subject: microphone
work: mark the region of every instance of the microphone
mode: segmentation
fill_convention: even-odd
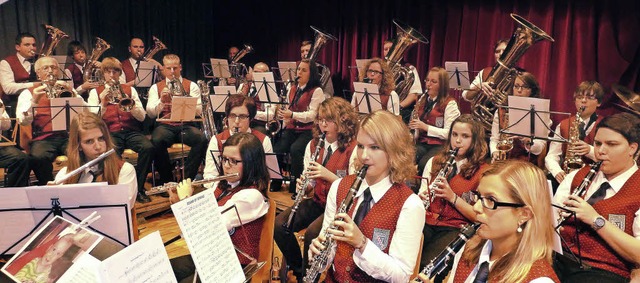
[[[429,279],[433,278],[440,273],[447,267],[451,264],[454,257],[464,245],[476,232],[481,223],[473,223],[473,224],[465,226],[454,240],[435,258],[426,266],[422,269],[421,273],[427,275]],[[419,281],[413,281],[416,282],[421,282]]]

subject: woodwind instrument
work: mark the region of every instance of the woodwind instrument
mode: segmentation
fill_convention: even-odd
[[[54,182],[55,185],[59,185],[64,183],[65,181],[74,176],[82,172],[86,169],[93,166],[115,152],[115,149],[112,149],[108,151],[104,153],[103,153],[94,159],[88,162],[72,171],[68,173],[62,178],[61,179]]]
[[[580,184],[573,192],[571,195],[581,197],[583,198],[600,168],[601,164],[602,166],[602,161],[598,161],[593,164],[592,164],[590,169],[588,173]],[[560,226],[561,226],[566,219],[562,216],[560,215],[557,221],[559,227]]]
[[[221,176],[194,181],[190,184],[193,186],[196,186],[218,181],[225,180],[236,177],[240,174],[237,173],[231,173],[233,174],[221,175]],[[163,185],[154,187],[146,191],[147,196],[163,193],[168,191],[168,190],[176,188],[179,184],[176,182],[170,182]]]
[[[428,89],[426,89],[422,94],[418,96],[416,104],[413,109],[411,113],[411,120],[419,120],[420,118],[418,114],[418,110],[423,108],[428,96]],[[411,129],[410,131],[412,135],[414,143],[415,144],[417,144],[420,133],[419,129],[415,128],[417,129]]]
[[[435,200],[435,190],[436,186],[435,185],[437,181],[436,180],[440,177],[446,178],[450,173],[455,163],[455,158],[460,148],[455,148],[451,150],[450,149],[448,157],[444,167],[440,170],[437,176],[433,180],[427,189],[427,196],[423,201],[426,211]]]
[[[581,155],[576,155],[574,151],[571,147],[576,144],[580,141],[580,123],[584,122],[581,116],[582,112],[586,109],[586,106],[583,106],[577,111],[575,119],[571,121],[571,123],[568,134],[568,138],[569,142],[564,159],[563,166],[565,173],[569,173],[572,169],[579,169],[583,167],[584,163]]]

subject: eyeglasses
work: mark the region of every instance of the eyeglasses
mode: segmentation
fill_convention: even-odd
[[[575,96],[575,99],[580,100],[587,98],[585,99],[589,100],[597,100],[597,97],[594,95],[588,95],[580,94]]]
[[[334,122],[333,119],[322,118],[322,119],[319,118],[316,120],[317,124],[324,124],[322,123],[326,124]]]
[[[500,202],[496,200],[491,197],[485,197],[481,196],[479,192],[475,191],[471,191],[472,195],[472,200],[476,203],[479,199],[484,207],[491,210],[495,210],[499,207],[501,206],[506,207],[522,207],[526,206],[524,204],[520,204],[504,202]]]
[[[242,160],[237,160],[232,158],[224,157],[226,156],[221,156],[220,159],[222,165],[224,165],[226,163],[230,166],[235,166],[239,163],[242,163]]]
[[[383,73],[383,72],[375,70],[369,69],[366,72],[369,74],[378,75],[378,74],[382,75]]]
[[[46,66],[42,66],[41,69],[45,71],[52,71],[59,70],[59,67],[56,65],[44,65]]]
[[[232,114],[229,114],[228,118],[234,120],[237,118],[239,118],[241,120],[245,120],[249,118],[249,115],[245,114],[236,114],[230,113]]]
[[[513,89],[517,90],[526,89],[524,90],[532,89],[529,86],[525,85],[520,85],[514,84],[513,87]]]

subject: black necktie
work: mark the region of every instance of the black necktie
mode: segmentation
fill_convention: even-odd
[[[99,172],[89,171],[90,172],[88,173],[92,175],[92,179],[91,183],[95,182],[99,174],[97,173]]]
[[[359,226],[362,221],[363,220],[370,209],[370,203],[372,199],[372,196],[369,188],[366,188],[363,194],[363,200],[359,206],[355,216],[354,218],[354,222]]]
[[[427,98],[427,102],[425,104],[424,110],[422,116],[421,115],[421,120],[425,118],[424,117],[428,116],[432,109],[435,103],[435,100],[430,99],[432,98]]]
[[[326,155],[325,153],[325,157],[322,163],[322,164],[324,167],[327,163],[332,154],[333,153],[332,148],[333,147],[329,146]]]
[[[37,80],[37,76],[35,70],[35,66],[34,59],[29,59],[25,60],[31,63],[30,66],[29,77],[29,81],[35,81]]]
[[[579,126],[579,139],[583,141],[586,136],[586,133],[585,124],[583,120],[581,123],[580,121],[578,128]]]
[[[453,165],[450,173],[447,177],[447,180],[450,181],[457,173],[457,163],[453,163]]]
[[[476,276],[473,282],[474,283],[486,283],[488,278],[489,272],[489,263],[486,261],[480,265]]]
[[[294,98],[291,104],[291,106],[292,106],[296,105],[303,91],[302,89],[298,88],[295,93]]]
[[[587,201],[590,205],[593,205],[599,201],[604,199],[606,195],[606,191],[610,188],[611,188],[610,184],[607,182],[603,182],[598,189]]]

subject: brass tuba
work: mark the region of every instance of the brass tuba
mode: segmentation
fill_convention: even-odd
[[[83,67],[84,72],[83,77],[85,81],[92,82],[97,82],[103,84],[104,82],[104,78],[100,70],[96,68],[95,64],[103,53],[111,47],[106,41],[96,36],[96,43],[94,48],[92,51],[90,57],[86,61]]]
[[[230,65],[230,69],[231,77],[236,79],[235,87],[241,84],[246,82],[245,76],[247,72],[247,68],[245,64],[238,61],[248,54],[254,51],[253,46],[246,44],[244,44],[244,48],[236,53],[236,54],[231,60]]]
[[[153,43],[154,41],[153,47],[147,50],[142,57],[142,60],[147,61],[148,61],[153,58],[154,55],[159,51],[167,49],[166,45],[156,37],[152,35]]]
[[[392,72],[396,83],[396,93],[398,94],[400,101],[404,100],[409,93],[410,89],[414,82],[414,77],[412,73],[412,69],[407,68],[400,63],[407,49],[414,44],[419,42],[428,44],[429,42],[420,32],[413,28],[394,19],[393,22],[397,27],[397,36],[387,55],[384,58]]]
[[[579,142],[580,140],[580,129],[579,131],[580,123],[584,121],[581,117],[582,112],[587,108],[583,106],[577,111],[575,119],[572,119],[568,134],[568,138],[569,142],[564,159],[563,166],[564,171],[568,174],[571,170],[583,168],[584,164],[581,155],[576,155],[571,146]]]
[[[508,93],[516,76],[516,72],[513,68],[517,62],[530,46],[541,40],[545,39],[554,42],[553,38],[539,28],[520,16],[512,13],[511,16],[519,25],[514,32],[504,51],[496,64],[491,71],[486,81],[490,83],[495,89],[492,95],[488,96],[481,92],[476,96],[472,102],[472,113],[476,120],[481,122],[486,131],[490,131],[494,114],[497,108],[506,104]]]
[[[61,40],[70,37],[66,33],[59,29],[53,26],[44,24],[44,27],[47,33],[47,35],[43,44],[41,50],[39,54],[40,57],[49,56],[51,55],[53,51]]]
[[[321,86],[324,88],[328,82],[331,78],[330,71],[328,67],[322,64],[316,62],[317,57],[322,47],[330,40],[336,41],[338,39],[330,34],[322,31],[314,26],[309,26],[315,31],[315,36],[313,44],[310,50],[305,59],[308,59],[315,62],[319,69]]]

